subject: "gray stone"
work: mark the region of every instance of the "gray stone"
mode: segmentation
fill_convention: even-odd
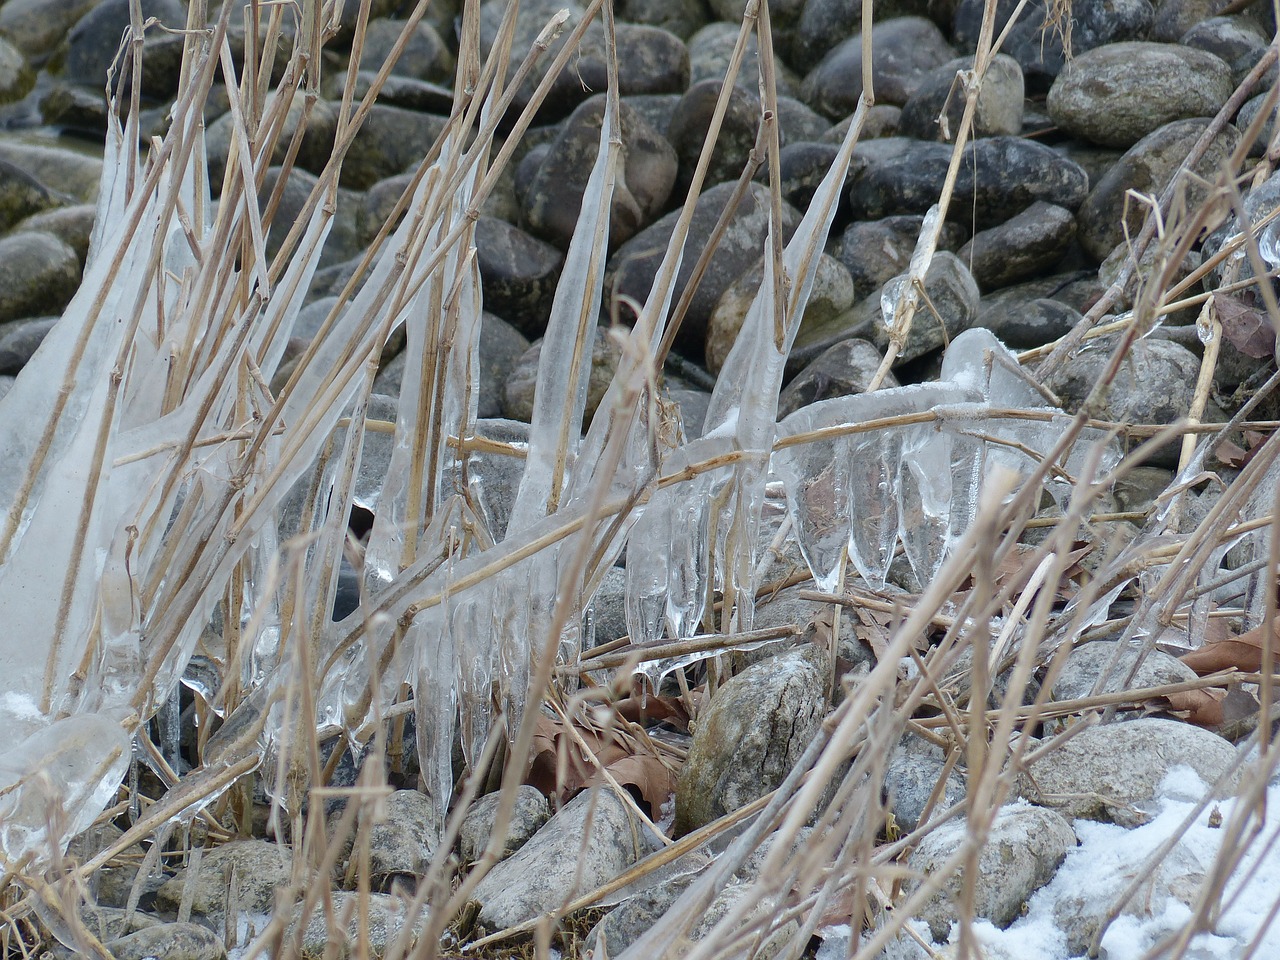
[[[375,885],[384,888],[394,879],[400,877],[417,879],[426,873],[437,844],[437,827],[432,800],[416,790],[397,790],[384,799],[382,809],[386,817],[371,825],[369,831],[369,850],[371,878]]]
[[[605,107],[603,95],[584,101],[564,123],[558,136],[550,145],[523,193],[523,214],[530,231],[566,250],[578,223],[588,178],[596,160]],[[611,204],[609,244],[617,246],[651,223],[663,210],[676,179],[677,161],[672,145],[625,102],[620,105],[622,156]]]
[[[1055,150],[1063,156],[1079,165],[1085,172],[1088,178],[1089,190],[1093,189],[1113,166],[1121,159],[1125,151],[1119,149],[1103,147],[1080,140],[1069,140],[1054,146]]]
[[[318,263],[323,267],[345,262],[363,253],[364,246],[359,218],[361,210],[360,197],[351,191],[339,187],[336,209],[332,218],[330,231]],[[294,168],[291,172],[284,188],[272,227],[266,239],[265,249],[269,258],[275,257],[294,224],[300,217],[317,182],[317,177],[303,169]],[[270,167],[263,180],[261,207],[265,208],[283,172],[283,167]]]
[[[1255,96],[1246,102],[1241,108],[1235,120],[1236,125],[1243,135],[1253,123],[1264,106],[1268,93],[1263,93]],[[1274,131],[1275,106],[1273,105],[1271,112],[1262,122],[1255,138],[1250,147],[1250,156],[1261,156],[1269,143]]]
[[[939,891],[928,900],[918,915],[928,924],[934,940],[945,942],[958,915],[962,883],[973,887],[974,916],[989,920],[998,927],[1006,928],[1017,918],[1030,895],[1049,882],[1077,840],[1069,822],[1059,813],[1025,804],[1013,804],[1000,808],[979,856],[977,877],[954,872]],[[944,825],[921,841],[907,863],[920,878],[932,875],[969,840],[968,827],[962,819]],[[903,886],[908,893],[917,888],[921,880],[911,879]]]
[[[584,791],[563,807],[515,853],[495,866],[475,888],[472,898],[480,902],[479,923],[489,930],[502,929],[555,909],[621,874],[655,847],[658,839],[648,836],[637,822],[631,809],[610,790],[601,788]]]
[[[832,126],[831,122],[799,100],[791,97],[778,96],[778,121],[783,143],[819,140]]]
[[[1154,649],[1148,652],[1131,681],[1122,684],[1140,652],[1138,647],[1126,645],[1122,649],[1118,642],[1102,640],[1084,644],[1071,652],[1052,688],[1052,699],[1056,701],[1070,700],[1127,689],[1138,689],[1196,680],[1196,672],[1170,655]],[[1164,477],[1168,477],[1167,471],[1159,471]],[[1116,665],[1110,667],[1114,656]]]
[[[916,313],[907,340],[898,357],[897,364],[906,363],[941,347],[952,338],[972,326],[976,318],[980,296],[977,284],[962,261],[954,254],[940,250],[934,257],[924,279],[924,284],[932,309],[922,303]],[[872,342],[883,351],[889,344],[887,328],[881,323],[871,325]]]
[[[898,129],[900,135],[921,139],[953,142],[957,136],[965,104],[963,89],[958,79],[958,72],[972,70],[974,57],[967,57],[951,61],[925,75],[903,107]],[[1022,72],[1017,60],[1000,53],[993,60],[983,80],[975,109],[971,136],[975,138],[1002,135],[1016,135],[1021,133],[1025,92]],[[946,124],[939,122],[945,111]]]
[[[476,246],[485,307],[512,324],[523,334],[531,338],[540,336],[545,330],[564,258],[558,249],[505,222],[483,216],[476,222]]]
[[[1063,741],[1057,748],[1044,754],[1027,771],[1034,784],[1030,799],[1055,807],[1068,817],[1114,822],[1128,828],[1148,822],[1153,811],[1152,804],[1162,781],[1174,766],[1189,765],[1204,783],[1212,785],[1233,765],[1237,751],[1227,740],[1202,728],[1176,721],[1158,718],[1145,718],[1093,727]],[[1229,793],[1236,788],[1238,773],[1229,778],[1224,787]]]
[[[847,267],[853,280],[855,296],[860,299],[880,290],[887,281],[906,271],[923,225],[923,216],[901,215],[877,220],[855,222],[848,227],[831,246],[832,255]],[[956,251],[965,240],[964,231],[959,225],[949,222],[943,225],[939,239],[938,249]]]
[[[711,313],[724,290],[760,256],[761,245],[766,234],[769,206],[768,187],[753,183],[734,214],[691,301],[676,345],[687,355],[695,359],[702,350]],[[642,304],[646,300],[679,215],[674,210],[621,246],[612,256],[606,278],[607,297],[627,296]],[[697,202],[682,263],[674,285],[674,295],[677,300],[693,272],[700,251],[710,235],[735,186],[727,183],[705,190]],[[790,205],[783,203],[783,242],[789,238],[799,220],[799,215]]]
[[[136,910],[130,914],[124,909],[85,903],[80,910],[80,918],[89,932],[104,943],[118,939],[132,933],[162,925],[162,921],[150,914]]]
[[[236,840],[204,853],[198,873],[193,880],[192,912],[217,922],[221,921],[226,909],[225,895],[227,884],[226,871],[234,870],[238,880],[240,909],[264,914],[274,908],[276,888],[290,883],[293,851],[263,840]],[[157,890],[157,902],[164,909],[176,911],[181,904],[191,867],[181,869]]]
[[[589,949],[598,953],[601,943],[605,946],[608,956],[617,956],[654,926],[666,911],[697,877],[696,872],[692,872],[668,878],[630,896],[607,914],[593,927],[586,940]]]
[[[875,104],[867,112],[859,138],[859,144],[879,138],[896,136],[902,108],[889,104]],[[853,113],[835,124],[820,138],[820,142],[839,145],[845,138],[852,123]]]
[[[114,960],[220,960],[226,956],[225,948],[220,937],[207,928],[196,923],[168,923],[149,927],[110,941],[104,944]]]
[[[1084,170],[1046,145],[1016,137],[989,137],[967,145],[950,204],[957,217],[981,227],[996,226],[1040,200],[1074,210],[1086,199],[1088,180]],[[858,219],[877,219],[895,214],[924,214],[938,199],[949,167],[952,148],[946,144],[888,138],[866,145],[865,164],[852,176],[849,195],[853,215]]]
[[[1045,0],[1029,0],[1013,27],[1008,27],[1008,21],[1018,5],[1018,0],[997,0],[994,26],[996,37],[1008,32],[1000,50],[1020,62],[1030,91],[1040,93],[1047,90],[1066,62],[1067,24],[1060,18],[1060,9]],[[1108,0],[1104,3],[1084,3],[1073,5],[1070,11],[1069,36],[1071,54],[1077,55],[1101,46],[1121,41],[1145,39],[1155,13],[1150,0]],[[954,19],[954,37],[957,45],[970,53],[977,48],[985,0],[958,0]]]
[[[1082,314],[1065,303],[1047,298],[1027,300],[1015,297],[989,302],[985,297],[979,308],[977,325],[990,330],[1005,344],[1014,349],[1028,349],[1051,343],[1068,333],[1082,318]]]
[[[622,0],[617,9],[617,17],[624,22],[660,27],[686,40],[707,23],[710,15],[704,0]]]
[[[442,83],[451,81],[454,67],[454,59],[447,46],[431,25],[420,21],[411,33],[406,46],[393,68],[393,74],[403,77]],[[361,64],[365,69],[376,72],[387,60],[405,25],[402,21],[380,18],[369,21],[367,25]]]
[[[709,80],[721,81],[726,75],[736,44],[739,27],[736,23],[712,22],[695,33],[688,41],[691,71],[690,82],[694,84]],[[737,80],[736,86],[754,96],[759,93],[757,79],[759,75],[758,42],[753,32],[747,42]],[[794,75],[782,60],[776,60],[776,89],[779,97],[797,96],[800,89],[800,78]]]
[[[550,811],[545,797],[535,787],[525,784],[518,787],[514,805],[507,828],[505,840],[498,854],[499,861],[505,859],[521,848],[550,818]],[[492,793],[475,801],[466,814],[459,833],[459,850],[464,866],[479,860],[490,840],[500,800],[500,794]]]
[[[801,590],[811,588],[812,583],[780,589],[757,607],[754,623],[756,629],[785,626],[800,628],[803,639],[798,649],[816,638],[820,629],[825,630],[829,639],[831,606],[820,601],[805,599],[800,596]],[[846,614],[841,617],[841,628],[836,647],[839,668],[846,672],[855,672],[875,666],[875,656],[869,645],[858,636],[855,618]],[[796,640],[787,640],[762,648],[758,655],[747,653],[744,658],[751,663],[769,660],[787,648],[796,646]],[[800,570],[805,569],[805,562],[793,539],[784,546],[783,562]]]
[[[77,21],[95,7],[95,0],[8,0],[0,9],[0,33],[15,47],[26,56],[39,56],[53,50]]]
[[[839,152],[838,147],[833,144],[810,142],[787,143],[780,149],[778,178],[781,194],[785,201],[798,209],[803,209],[808,206]],[[758,181],[767,183],[770,175],[763,165],[756,175]]]
[[[404,171],[421,162],[443,130],[447,121],[444,117],[378,104],[374,104],[352,143],[342,167],[341,185],[354,189],[366,189],[381,180]]]
[[[0,375],[0,399],[3,399],[12,388],[16,378],[10,375]]]
[[[404,897],[375,893],[369,894],[366,902],[360,893],[335,890],[331,895],[333,923],[329,921],[324,909],[313,910],[303,923],[301,903],[295,907],[286,936],[288,943],[300,936],[302,960],[330,960],[335,957],[342,959],[365,955],[358,951],[362,934],[366,936],[369,956],[383,957],[401,936],[406,936],[410,947],[428,924],[426,909],[417,911],[412,918],[408,915],[408,905]]]
[[[900,832],[904,834],[916,829],[944,771],[946,758],[942,748],[913,734],[906,734],[891,753],[883,781],[884,798]],[[954,765],[931,812],[932,818],[963,799],[967,792],[964,778]]]
[[[1124,238],[1127,224],[1129,237],[1136,236],[1149,210],[1148,205],[1125,200],[1130,191],[1157,197],[1161,195],[1210,121],[1201,119],[1174,121],[1150,133],[1132,147],[1106,174],[1081,205],[1077,215],[1079,244],[1096,261],[1104,260]],[[1195,175],[1186,179],[1185,209],[1197,209],[1205,200],[1219,171],[1239,142],[1239,132],[1229,124],[1190,171]]]
[[[108,71],[117,54],[122,38],[130,23],[130,0],[102,0],[75,24],[68,34],[67,52],[63,64],[63,72],[68,81],[102,89],[107,81]],[[180,29],[186,27],[187,13],[179,0],[142,0],[141,11],[143,21],[154,18],[167,27]]]
[[[1231,70],[1233,88],[1239,84],[1266,52],[1268,40],[1254,23],[1242,17],[1214,17],[1202,21],[1187,31],[1179,41],[1184,45],[1213,54],[1223,60]]]
[[[514,364],[508,374],[503,391],[503,410],[505,417],[531,423],[534,407],[534,394],[537,381],[542,341],[538,340]],[[621,346],[605,328],[599,326],[595,329],[584,419],[584,424],[590,421],[603,398],[617,370],[622,355]]]
[[[378,102],[386,105],[423,113],[445,115],[451,111],[453,100],[452,89],[427,81],[392,74],[385,79],[378,95]],[[376,74],[362,70],[356,74],[352,95],[358,100],[366,96],[376,78]]]
[[[721,296],[708,322],[705,355],[706,368],[713,374],[718,374],[730,352],[763,280],[763,257],[727,288]],[[846,268],[837,260],[824,254],[819,257],[812,291],[802,316],[801,323],[820,324],[852,307],[854,299],[853,283]]]
[[[1137,466],[1115,481],[1112,493],[1118,509],[1124,511],[1145,512],[1152,507],[1156,498],[1168,488],[1174,478],[1171,470],[1147,466]]]
[[[31,69],[22,53],[12,44],[0,37],[0,103],[10,103],[20,100],[29,93],[35,83],[35,72]]]
[[[296,167],[315,173],[322,172],[331,154],[337,119],[337,110],[325,100],[317,100],[313,106],[296,159]],[[221,187],[235,124],[231,113],[226,113],[208,126],[206,134],[210,178],[215,190]],[[271,164],[278,165],[284,162],[294,133],[302,119],[305,105],[304,98],[299,96],[291,104],[280,136],[272,153]],[[347,187],[346,167],[344,162],[343,183]]]
[[[0,159],[22,170],[52,191],[76,202],[91,203],[96,202],[102,171],[103,160],[68,149],[5,139],[0,141]]]
[[[0,239],[0,321],[60,313],[75,293],[81,278],[80,262],[74,250],[55,236],[40,232],[23,232]]]
[[[1062,130],[1093,142],[1116,147],[1128,147],[1160,127],[1177,120],[1214,115],[1233,92],[1230,67],[1215,55],[1183,46],[1135,41],[1108,45],[1081,54],[1059,75],[1048,95],[1047,105],[1050,115]]]
[[[1200,366],[1200,360],[1184,346],[1167,340],[1145,338],[1134,344],[1106,394],[1101,418],[1119,422],[1168,424],[1187,414],[1192,400]],[[1044,384],[1061,399],[1067,409],[1074,412],[1084,404],[1109,362],[1115,341],[1109,338],[1088,344],[1075,352]],[[1149,461],[1152,466],[1176,467],[1181,441],[1174,440],[1164,445]]]
[[[8,230],[25,218],[61,206],[62,200],[33,174],[14,164],[0,160],[0,230]]]
[[[997,288],[1044,273],[1060,261],[1070,249],[1076,235],[1076,221],[1071,211],[1055,205],[1039,201],[1001,225],[977,233],[956,255],[966,264],[981,287],[988,289]]]
[[[690,183],[708,131],[723,84],[717,78],[698,82],[691,86],[677,105],[665,134],[675,150],[679,166],[677,185],[679,191],[686,191]],[[748,154],[755,142],[760,116],[760,101],[753,93],[738,85],[732,91],[706,177],[706,184],[711,185],[737,179],[740,175]]]
[[[780,784],[816,732],[825,714],[827,666],[826,655],[811,644],[755,664],[722,685],[698,718],[689,755],[678,777],[675,832],[681,836],[747,804]]]
[[[1168,43],[1175,43],[1190,29],[1200,22],[1217,14],[1230,0],[1159,0],[1156,4],[1155,18],[1150,31],[1150,40]]]
[[[0,374],[17,374],[31,357],[57,321],[58,317],[44,317],[35,319],[14,322],[0,325]]]
[[[782,418],[811,403],[839,396],[846,396],[864,392],[878,369],[882,356],[881,351],[868,341],[857,338],[850,338],[828,348],[809,364],[780,392],[778,400],[778,419]],[[890,371],[882,386],[890,389],[900,384]]]
[[[93,136],[100,139],[104,136],[108,126],[108,104],[102,91],[86,87],[57,84],[40,98],[39,105],[41,118],[46,125],[59,128],[63,132],[72,131]]]
[[[873,85],[877,102],[904,105],[928,72],[952,59],[954,52],[937,26],[930,21],[919,17],[905,17],[879,21],[872,26]],[[862,39],[860,31],[832,48],[804,80],[803,98],[816,110],[834,119],[840,118],[853,111],[862,92]]]

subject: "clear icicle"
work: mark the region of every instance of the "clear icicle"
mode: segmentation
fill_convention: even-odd
[[[783,447],[775,452],[772,461],[773,471],[783,483],[788,506],[801,551],[819,588],[828,593],[838,588],[841,561],[848,547],[855,508],[851,478],[853,440],[847,436],[835,436],[831,438]],[[779,426],[780,436],[789,438],[830,424],[818,424],[811,408],[806,407],[786,418]]]

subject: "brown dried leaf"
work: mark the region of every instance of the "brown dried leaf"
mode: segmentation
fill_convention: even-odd
[[[1214,293],[1213,298],[1215,308],[1222,326],[1224,338],[1240,351],[1251,358],[1260,359],[1271,357],[1275,351],[1276,333],[1265,311],[1253,307],[1236,297],[1221,293]]]
[[[676,773],[657,757],[650,754],[633,754],[619,757],[607,764],[607,770],[622,787],[635,787],[649,808],[651,818],[658,819],[662,807],[676,790]],[[587,788],[607,783],[602,774],[597,773],[586,780],[582,786]]]
[[[1226,691],[1218,688],[1204,688],[1169,694],[1162,699],[1167,701],[1170,712],[1177,714],[1179,717],[1199,726],[1215,728],[1221,725],[1224,719],[1222,703],[1226,696]]]
[[[1198,649],[1179,658],[1201,677],[1226,669],[1235,669],[1248,672],[1261,671],[1264,639],[1263,627],[1259,626],[1236,637],[1207,642]],[[1272,625],[1273,643],[1280,638],[1280,617]]]

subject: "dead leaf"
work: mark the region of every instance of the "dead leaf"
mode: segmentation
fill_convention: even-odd
[[[1222,724],[1224,717],[1222,702],[1226,695],[1226,691],[1218,688],[1203,688],[1168,694],[1161,699],[1167,701],[1169,711],[1189,722],[1202,727],[1215,728]]]
[[[1214,293],[1213,302],[1222,326],[1224,338],[1245,355],[1257,359],[1269,358],[1275,353],[1276,333],[1265,311],[1260,310],[1236,297],[1221,293]]]
[[[1263,627],[1259,626],[1236,637],[1207,642],[1195,650],[1179,658],[1200,676],[1205,676],[1222,670],[1233,669],[1249,672],[1259,672],[1262,668],[1264,636]],[[1276,618],[1272,625],[1274,650],[1276,640],[1280,640],[1280,618]],[[1273,662],[1277,659],[1273,653]]]

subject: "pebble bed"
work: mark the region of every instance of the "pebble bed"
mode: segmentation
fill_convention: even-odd
[[[1223,17],[1211,0],[1076,2],[1069,31],[1033,0],[986,75],[938,254],[925,282],[937,322],[917,323],[886,385],[936,377],[940,347],[966,328],[984,326],[1016,351],[1043,347],[1068,333],[1108,287],[1146,210],[1134,195],[1160,196],[1191,149],[1264,55],[1276,28],[1269,2]],[[961,98],[952,94],[957,71],[973,65],[982,0],[877,0],[872,40],[875,99],[789,365],[779,418],[817,400],[863,391],[887,347],[879,291],[905,267],[948,169]],[[106,108],[102,81],[129,20],[128,0],[6,0],[0,17],[0,307],[0,397],[78,288],[93,222]],[[600,36],[589,33],[581,55],[558,81],[476,225],[485,310],[479,407],[492,435],[517,438],[531,414],[539,345],[599,134],[604,70]],[[614,203],[608,292],[644,299],[697,157],[744,8],[742,0],[618,0],[624,165]],[[1074,822],[1093,820],[1135,829],[1148,820],[1172,770],[1188,764],[1202,783],[1231,785],[1234,745],[1221,735],[1164,717],[1146,717],[1094,728],[1037,764],[1036,786],[1001,811],[975,883],[977,915],[998,929],[1014,924],[1078,843]],[[675,796],[674,830],[689,832],[777,787],[823,718],[829,665],[814,645],[775,650],[723,686],[698,722]],[[456,4],[442,0],[419,26],[343,167],[336,223],[294,335],[301,352],[446,120],[454,62]],[[136,879],[137,864],[100,870],[85,920],[115,957],[218,958],[227,953],[226,876],[235,863],[242,946],[246,916],[264,922],[291,867],[278,845],[259,835],[207,850],[198,865]],[[554,811],[536,789],[523,788],[504,859],[477,888],[477,929],[495,930],[524,921],[614,877],[661,845],[612,794],[587,792]],[[834,155],[862,89],[861,6],[844,0],[782,0],[773,8],[785,224],[792,229]],[[697,422],[759,282],[769,192],[762,182],[747,192],[691,303],[664,382],[688,422]],[[1165,424],[1190,409],[1202,351],[1191,308],[1136,345],[1106,399],[1103,419]],[[738,175],[761,114],[753,46],[693,221],[690,249],[702,248]],[[434,855],[418,793],[397,790],[370,842],[375,875],[410,885]],[[620,902],[586,938],[616,956],[677,898],[708,855],[695,850],[684,870]],[[909,736],[892,752],[886,784],[898,827],[914,828],[944,767],[941,749]],[[1196,209],[1260,108],[1275,66],[1216,135],[1186,181],[1186,209]],[[151,28],[143,48],[146,121],[158,128],[177,82],[182,37]],[[1223,342],[1206,420],[1227,417],[1275,365]],[[317,106],[283,202],[287,224],[326,160],[337,111],[324,99]],[[1083,403],[1111,352],[1106,342],[1076,350],[1045,382],[1069,411]],[[1118,508],[1141,512],[1170,482],[1179,451],[1170,444],[1115,494]],[[1110,662],[1106,639],[1077,650],[1052,691],[1059,700],[1084,696]],[[1063,957],[1083,954],[1109,904],[1085,898],[1059,919]],[[376,69],[400,30],[398,0],[372,0],[365,64]],[[225,93],[215,89],[206,108],[212,180],[218,183],[230,135]],[[596,640],[624,635],[621,576],[607,579],[596,602]],[[402,899],[379,892],[371,899],[371,937],[382,950],[403,926]],[[948,886],[921,911],[920,936],[948,941],[958,892]],[[822,610],[788,590],[761,609],[761,623],[806,623]],[[573,1],[522,0],[514,49],[523,50],[550,16]],[[1135,688],[1194,678],[1190,668],[1158,651],[1145,660]],[[1164,872],[1150,896],[1190,905],[1198,889],[1190,859],[1185,872]],[[943,829],[913,853],[909,866],[925,875],[964,839]],[[484,847],[493,806],[478,803],[462,832],[460,863]],[[599,334],[589,407],[598,403],[618,359],[615,342]],[[1233,226],[1226,214],[1175,270],[1175,282],[1218,246]],[[180,29],[187,18],[180,0],[142,0],[143,16]],[[1280,176],[1253,186],[1245,209],[1257,218],[1280,203]],[[386,356],[374,392],[396,397],[404,359]],[[851,634],[839,640],[843,663],[873,663],[873,652]],[[303,936],[305,953],[323,956],[327,930],[314,919]],[[482,36],[492,38],[505,4],[482,4]],[[951,773],[942,806],[964,798],[965,778]],[[1270,122],[1246,152],[1257,163],[1270,132]],[[335,889],[335,909],[354,905],[354,892]],[[341,37],[327,78],[342,77]],[[104,841],[99,833],[78,841],[88,853]],[[721,897],[744,890],[749,869]],[[1084,798],[1049,806],[1046,795]]]

